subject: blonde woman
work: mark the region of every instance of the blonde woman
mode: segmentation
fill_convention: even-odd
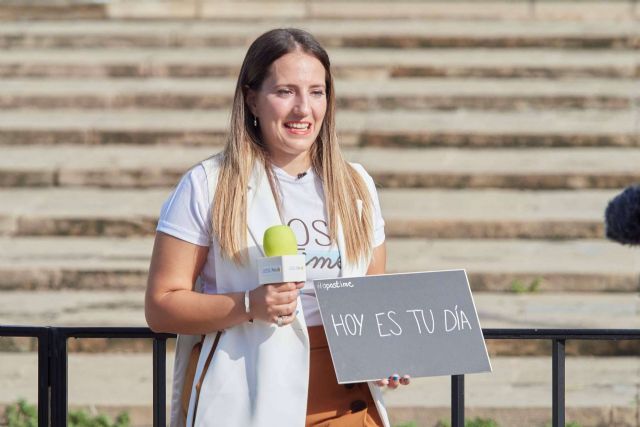
[[[229,135],[224,151],[188,170],[162,208],[150,268],[145,307],[147,322],[154,331],[180,333],[177,343],[170,426],[274,427],[329,426],[390,426],[379,388],[409,384],[409,377],[392,376],[376,382],[343,386],[337,384],[312,285],[312,279],[385,273],[384,225],[373,180],[360,165],[347,163],[341,155],[335,130],[335,93],[328,54],[309,33],[295,29],[276,29],[263,34],[250,46],[240,70],[233,105]],[[264,230],[277,223],[290,225],[307,260],[307,283],[284,283],[258,286],[256,260],[263,255],[261,246]]]

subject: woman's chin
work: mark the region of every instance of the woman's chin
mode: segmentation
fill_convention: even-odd
[[[315,138],[313,135],[297,136],[293,136],[287,135],[286,138],[283,138],[283,146],[286,150],[292,154],[296,153],[299,154],[309,151],[314,144]]]

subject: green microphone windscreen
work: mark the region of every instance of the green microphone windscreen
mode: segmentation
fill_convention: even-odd
[[[263,245],[266,257],[289,255],[297,255],[297,243],[295,235],[292,229],[286,225],[276,225],[267,229],[263,237]]]

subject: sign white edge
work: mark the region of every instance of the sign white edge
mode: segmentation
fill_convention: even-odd
[[[477,309],[470,286],[470,283],[465,269],[445,269],[441,270],[418,271],[395,273],[387,273],[375,275],[355,276],[341,276],[340,279],[386,276],[392,275],[395,276],[422,273],[431,273],[444,272],[461,271],[464,273],[466,282],[474,309],[475,315],[482,334],[482,327],[480,323]],[[489,363],[489,371],[477,372],[480,373],[493,372],[491,362],[486,345],[486,341],[483,334],[483,345],[486,357]],[[346,382],[340,382],[338,379],[338,385],[346,384],[381,380],[381,378],[374,379],[367,379],[362,381]],[[335,371],[335,362],[333,353],[329,344],[328,343],[329,341],[327,337],[327,344],[329,348],[332,362]],[[318,306],[322,322],[323,330],[325,322],[320,303]],[[332,280],[330,279],[313,279],[314,287],[314,293],[315,291],[315,282],[317,281]],[[454,373],[452,374],[440,375],[427,377],[427,378],[444,376],[459,375]],[[465,375],[470,375],[470,373],[466,373]]]

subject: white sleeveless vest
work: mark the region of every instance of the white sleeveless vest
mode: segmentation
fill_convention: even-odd
[[[200,427],[303,427],[305,423],[309,372],[309,341],[301,301],[298,297],[299,313],[293,323],[282,328],[258,320],[229,328],[223,331],[202,385],[194,424],[195,386],[192,390],[186,425]],[[268,227],[282,223],[263,167],[257,164],[251,177],[248,192],[248,246],[249,260],[245,266],[239,266],[221,257],[219,246],[215,238],[209,249],[215,251],[216,284],[219,293],[240,292],[257,288],[257,258],[263,256],[261,246],[263,233]],[[180,404],[185,372],[192,347],[201,336],[179,335],[176,346],[170,427],[185,427]],[[211,196],[215,193],[221,158],[220,154],[201,162],[205,169]],[[369,387],[385,427],[390,427],[380,388],[371,381]],[[205,337],[195,378],[199,378],[216,335],[214,331]],[[369,262],[352,265],[343,262],[341,277],[365,275]],[[339,251],[345,253],[344,236],[339,225],[337,236]]]

